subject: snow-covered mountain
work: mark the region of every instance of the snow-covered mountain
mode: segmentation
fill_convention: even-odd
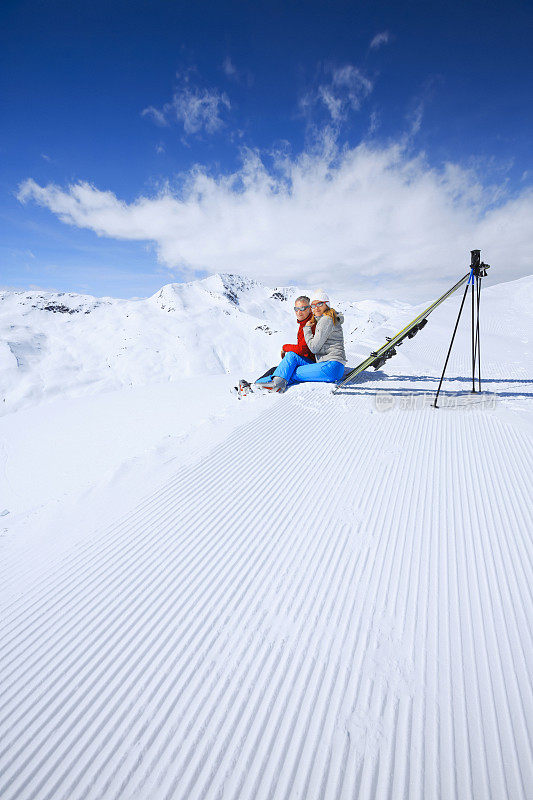
[[[258,375],[278,360],[281,344],[295,339],[293,301],[300,292],[294,287],[270,288],[258,282],[235,275],[223,274],[183,284],[168,284],[150,298],[139,300],[100,298],[70,293],[32,292],[0,292],[0,392],[4,413],[56,396],[72,396],[129,386],[140,386],[192,376],[215,374]],[[376,329],[403,307],[393,303],[352,303],[340,301],[337,305],[345,314],[348,344]]]

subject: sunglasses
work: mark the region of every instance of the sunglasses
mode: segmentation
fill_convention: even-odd
[[[296,313],[300,311],[305,311],[309,309],[310,307],[308,304],[307,306],[299,307],[294,306],[294,310]]]
[[[310,307],[313,308],[320,307],[318,306],[326,305],[325,301],[321,301],[319,302],[313,303],[312,302]]]

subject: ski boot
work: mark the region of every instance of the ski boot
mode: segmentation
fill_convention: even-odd
[[[240,399],[248,394],[253,393],[253,387],[248,381],[244,379],[240,379],[237,386],[233,387],[232,392],[238,395],[239,400]]]
[[[261,389],[271,392],[278,392],[282,393],[286,391],[287,387],[287,380],[279,376],[275,376],[271,382],[256,384]]]

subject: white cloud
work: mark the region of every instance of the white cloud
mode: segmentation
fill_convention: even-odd
[[[380,126],[380,114],[375,110],[370,113],[368,131],[367,136],[370,137],[374,135]]]
[[[344,91],[346,95],[346,103],[353,109],[358,109],[362,101],[373,90],[373,84],[359,69],[351,65],[346,65],[343,67],[333,70],[332,77],[332,85],[339,91]]]
[[[318,88],[318,97],[326,107],[333,121],[336,122],[340,121],[344,116],[344,104],[342,99],[335,94],[331,87],[322,85]]]
[[[300,100],[300,109],[308,115],[317,104],[325,106],[334,124],[338,124],[347,118],[350,111],[359,110],[363,101],[373,90],[373,83],[361,70],[350,64],[339,67],[326,66],[324,70],[328,79],[319,83],[316,89],[310,91]]]
[[[209,133],[213,133],[224,125],[221,115],[224,109],[230,109],[230,103],[226,94],[215,91],[192,89],[186,89],[174,95],[174,105],[176,118],[183,123],[186,134],[196,133],[204,128]]]
[[[370,44],[370,49],[377,49],[383,45],[388,43],[390,40],[390,35],[388,31],[384,31],[375,35]]]
[[[238,78],[238,71],[235,66],[232,62],[230,57],[228,56],[223,60],[222,68],[226,76],[232,78]]]
[[[407,115],[407,119],[409,123],[409,131],[411,136],[415,135],[420,131],[424,114],[424,109],[425,105],[424,100],[420,100],[414,107],[411,112]]]
[[[235,82],[247,85],[248,87],[252,87],[254,80],[253,75],[248,69],[238,69],[232,60],[230,56],[226,56],[222,64],[222,70],[227,78]]]
[[[165,111],[161,111],[152,106],[150,106],[142,110],[141,115],[150,117],[159,125],[163,127],[169,124],[167,120]]]
[[[191,84],[188,76],[183,85],[175,91],[172,101],[163,105],[162,110],[150,105],[141,112],[142,116],[147,116],[153,119],[159,126],[168,126],[173,120],[182,123],[186,135],[197,134],[204,130],[211,135],[224,126],[223,113],[231,107],[227,94],[214,89],[200,88]]]
[[[178,188],[165,187],[156,197],[140,197],[130,204],[85,182],[63,188],[56,185],[41,186],[31,179],[21,185],[18,197],[23,203],[32,200],[48,208],[66,223],[93,230],[100,236],[154,242],[160,262],[171,269],[214,272],[231,270],[275,284],[323,285],[355,295],[393,297],[421,300],[436,295],[466,268],[471,248],[481,248],[483,259],[494,266],[492,277],[503,281],[531,273],[530,253],[533,249],[533,191],[530,187],[515,197],[507,195],[504,187],[484,185],[473,171],[451,164],[440,170],[431,168],[422,155],[414,156],[400,143],[380,148],[362,144],[354,148],[338,148],[332,136],[325,133],[322,147],[295,157],[283,153],[269,169],[257,151],[245,152],[242,166],[236,173],[213,176],[200,168],[192,170]]]

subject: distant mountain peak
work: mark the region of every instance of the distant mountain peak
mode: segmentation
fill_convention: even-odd
[[[42,291],[13,292],[5,292],[0,295],[1,300],[6,301],[13,297],[18,306],[29,310],[33,309],[58,314],[66,314],[71,315],[81,313],[87,314],[104,303],[109,304],[110,300],[98,299],[91,296],[73,293]]]

